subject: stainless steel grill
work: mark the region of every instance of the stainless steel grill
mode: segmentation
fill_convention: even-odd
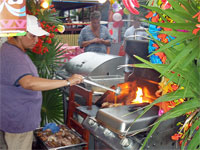
[[[73,58],[62,67],[61,70],[57,71],[57,76],[59,76],[63,78],[65,78],[73,74],[80,74],[84,75],[87,79],[105,86],[110,87],[113,85],[117,85],[119,83],[123,83],[124,81],[123,69],[117,70],[117,66],[125,64],[124,63],[124,57],[116,56],[114,55],[90,52],[86,52],[79,55]],[[91,90],[95,92],[104,92],[107,91],[103,89],[95,86],[91,86],[90,84],[84,83],[84,85],[86,88]]]
[[[89,130],[91,134],[95,136],[95,149],[100,150],[106,150],[110,149],[119,150],[139,150],[150,129],[150,125],[155,122],[158,117],[158,107],[156,106],[152,107],[144,116],[139,119],[135,120],[142,111],[146,104],[134,105],[126,105],[117,107],[109,108],[99,108],[104,100],[109,98],[110,94],[115,94],[112,92],[108,92],[104,91],[104,95],[99,98],[99,102],[98,99],[95,104],[100,104],[98,105],[93,105],[91,110],[87,110],[87,106],[81,106],[76,108],[89,116],[82,123],[85,128]],[[63,66],[62,70],[57,75],[64,78],[72,74],[77,73],[82,74],[90,80],[101,84],[105,86],[110,87],[114,85],[119,85],[124,82],[123,69],[117,70],[117,67],[124,64],[124,57],[88,52],[79,55],[75,57]],[[176,150],[177,146],[171,141],[170,136],[177,130],[164,131],[168,128],[170,128],[175,125],[175,121],[170,121],[165,124],[158,130],[161,133],[156,133],[156,135],[153,135],[145,149],[162,149],[162,146],[165,146],[165,149],[171,149]],[[136,87],[139,86],[141,87],[146,86],[154,94],[157,87],[158,78],[159,74],[154,71],[149,69],[145,70],[139,69],[135,69],[134,76],[131,81],[135,82],[137,86],[135,87],[130,87],[135,91]],[[130,51],[129,55],[135,54],[131,45],[136,42],[129,40],[127,45]],[[101,91],[103,90],[86,84],[84,84],[85,87],[94,91]],[[127,96],[123,96],[118,95],[118,100],[122,100],[129,97]],[[145,57],[147,57],[146,49],[142,48],[142,53],[144,50]],[[160,135],[160,141],[156,139]],[[148,84],[142,81],[148,81]],[[131,115],[126,116],[129,112]],[[131,82],[130,85],[134,85]],[[134,123],[132,126],[132,121]],[[127,85],[129,84],[127,81]],[[114,101],[113,99],[110,101]]]
[[[140,149],[152,126],[151,125],[157,120],[158,116],[157,114],[158,108],[155,106],[146,113],[143,117],[135,121],[135,119],[141,112],[141,108],[144,106],[138,105],[140,106],[134,105],[128,106],[121,106],[113,108],[106,108],[97,110],[97,106],[93,106],[93,110],[88,110],[81,108],[79,109],[82,111],[88,111],[87,113],[93,117],[87,117],[82,123],[85,128],[89,130],[91,134],[95,137],[95,150],[138,150]],[[171,136],[176,132],[178,127],[177,128],[176,123],[184,119],[182,118],[178,118],[169,120],[162,122],[158,128],[151,137],[148,142],[144,149],[147,150],[159,150],[163,149],[170,150],[179,150],[180,148],[176,142],[171,140]],[[130,114],[130,111],[137,111],[134,113]],[[132,124],[134,120],[136,123]],[[129,113],[128,117],[126,115]],[[139,111],[135,110],[139,109]],[[126,116],[125,118],[122,116]]]

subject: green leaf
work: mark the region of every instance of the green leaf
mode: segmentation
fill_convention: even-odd
[[[191,40],[197,37],[191,36],[188,38],[188,34],[186,34],[181,37],[177,37],[177,38],[173,40],[161,47],[155,52],[154,53],[158,52],[163,51],[166,49],[171,47],[175,45],[183,42],[187,40]]]
[[[194,135],[187,148],[189,150],[191,149],[192,150],[199,148],[197,147],[200,146],[200,129],[198,130],[197,131]]]
[[[188,11],[189,12],[190,12],[192,16],[196,14],[197,10],[195,9],[193,4],[192,1],[188,2],[188,0],[178,0],[183,6],[184,4],[184,6]]]
[[[43,92],[43,102],[42,106],[41,115],[42,119],[41,126],[44,126],[45,124],[50,122],[54,122],[58,124],[63,124],[63,111],[62,96],[60,91],[56,89],[57,90],[52,90]]]
[[[176,11],[183,12],[185,11],[184,8],[182,8],[178,2],[173,0],[169,0],[167,1],[171,4],[172,8],[176,10]]]
[[[157,71],[161,73],[161,75],[163,75],[170,79],[172,81],[176,83],[180,82],[179,81],[179,78],[181,78],[177,75],[179,74],[183,74],[183,70],[182,70],[178,68],[177,68],[174,70],[172,70],[176,72],[173,74],[172,75],[171,71],[166,71],[166,69],[168,65],[164,64],[153,64],[146,60],[137,56],[135,56],[137,59],[145,63]],[[139,67],[141,68],[142,67],[141,63],[140,65],[134,64],[134,67]],[[184,87],[186,83],[185,84],[183,80],[182,83],[179,84]],[[144,67],[146,66],[144,65],[143,65]]]
[[[191,127],[187,130],[185,134],[186,136],[184,138],[183,142],[181,146],[181,149],[183,149],[186,142],[188,142],[189,138],[190,140],[195,133],[196,135],[196,129],[199,125],[200,127],[200,120],[198,117],[197,120],[194,121]],[[198,114],[200,114],[199,112]]]
[[[186,21],[186,18],[185,18],[187,15],[187,21],[189,18],[191,22],[192,21],[195,22],[191,15],[189,15],[186,13],[182,11],[182,12],[177,11],[170,9],[166,9],[164,12],[165,14],[171,18],[171,19],[177,23],[182,23]]]
[[[150,9],[153,11],[158,12],[156,13],[161,14],[160,17],[166,22],[167,22],[166,18],[163,16],[164,12],[163,10],[157,7],[153,7],[141,5],[141,6],[145,8]]]
[[[176,67],[174,67],[176,63],[177,65],[180,63],[182,63],[182,65],[185,60],[183,60],[183,62],[180,60],[184,58],[185,59],[186,56],[190,53],[192,52],[190,51],[194,51],[197,50],[197,47],[199,43],[198,44],[198,39],[199,38],[195,39],[190,42],[191,43],[186,46],[185,47],[174,59],[170,64],[167,69],[168,70],[172,70]],[[189,63],[191,63],[190,61]]]
[[[160,121],[162,121],[178,117],[179,116],[183,115],[188,112],[192,111],[200,107],[200,103],[199,100],[194,98],[195,99],[191,99],[183,103],[178,105],[166,113],[162,116],[161,117],[159,120]]]
[[[170,31],[159,31],[160,34],[165,34],[175,37],[181,37],[186,35],[187,33],[188,37],[193,35],[194,34],[187,32],[186,32],[172,31],[174,30]]]
[[[196,27],[196,25],[195,27],[196,23],[173,23],[173,26],[172,23],[159,23],[147,21],[144,20],[144,22],[146,22],[150,24],[152,24],[163,27],[170,28],[176,30],[184,30],[191,31],[192,32]]]
[[[150,131],[145,139],[145,141],[143,143],[141,148],[139,149],[142,150],[143,150],[144,146],[145,146],[149,139],[158,127],[159,126],[161,122],[156,122],[155,124]]]
[[[184,90],[179,90],[169,93],[166,94],[160,97],[150,104],[150,105],[154,105],[158,103],[163,102],[175,100],[183,98],[183,99],[186,98],[191,98],[195,97],[194,93],[190,91],[186,90],[182,89]]]

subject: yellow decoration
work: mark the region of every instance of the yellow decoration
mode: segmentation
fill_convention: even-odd
[[[60,33],[63,33],[65,30],[65,26],[63,25],[58,25],[57,28]]]
[[[158,0],[157,4],[158,4],[159,7],[162,3],[162,1],[160,0]]]
[[[111,5],[114,4],[115,0],[110,0],[110,3]]]
[[[130,14],[129,10],[125,8],[123,10],[124,14],[126,14],[126,15]]]

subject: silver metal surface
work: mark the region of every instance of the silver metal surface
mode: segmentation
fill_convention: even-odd
[[[124,57],[108,54],[99,53],[91,52],[86,52],[76,56],[73,58],[63,66],[61,70],[65,72],[65,76],[70,76],[73,74],[81,74],[86,77],[87,77],[88,80],[95,82],[106,87],[110,87],[119,83],[123,83],[124,81],[124,76],[123,69],[118,70],[116,66],[123,65],[124,63]],[[99,86],[95,86],[86,83],[84,84],[86,88],[91,90],[94,92],[107,92],[105,91],[109,89],[101,88]]]
[[[108,75],[123,75],[123,70],[117,70],[117,66],[120,65],[124,64],[124,57],[108,54],[99,53],[91,52],[85,52],[73,58],[62,67],[69,73],[72,74],[76,73],[81,74],[85,76]]]
[[[143,111],[142,107],[138,107],[135,106],[137,105],[127,105],[123,106],[109,108],[99,109],[96,116],[96,120],[101,124],[107,128],[118,134],[123,135],[127,135],[132,134],[136,132],[143,131],[147,130],[149,125],[153,123],[158,117],[158,107],[156,106],[154,106],[148,111],[140,118],[138,119],[134,122],[135,119],[140,115]],[[134,107],[136,107],[136,108],[134,110]]]
[[[89,80],[97,83],[107,87],[110,87],[114,85],[116,86],[117,84],[125,82],[124,81],[124,76],[118,75],[104,75],[100,76],[89,76],[88,78]],[[86,84],[86,88],[90,89],[95,92],[96,91],[105,93],[103,92],[106,92],[106,90],[98,87],[96,86],[91,86],[88,84]]]
[[[105,86],[92,81],[85,79],[84,78],[83,82],[88,84],[96,86],[100,88],[104,88],[103,89],[111,91],[117,94],[118,95],[119,95],[121,91],[120,87],[117,87],[116,90],[110,88]]]
[[[141,144],[137,142],[138,140],[129,141],[129,138],[127,141],[123,141],[123,145],[122,142],[122,140],[126,137],[121,137],[107,128],[104,127],[99,124],[98,124],[97,120],[93,117],[88,117],[83,121],[82,125],[85,126],[83,127],[89,130],[91,134],[93,134],[95,138],[96,138],[98,142],[103,142],[107,147],[105,149],[99,146],[100,147],[96,149],[102,149],[122,150],[139,150],[140,145]],[[137,134],[136,136],[133,137],[137,137]],[[96,144],[98,144],[97,142]],[[127,143],[124,143],[125,142]]]

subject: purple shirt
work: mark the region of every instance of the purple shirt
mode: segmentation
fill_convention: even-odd
[[[39,127],[41,118],[40,114],[42,102],[42,95],[40,91],[27,90],[21,87],[17,81],[26,75],[38,76],[37,70],[35,66],[32,62],[28,55],[21,50],[17,47],[8,43],[4,43],[0,50],[0,129],[6,132],[15,133],[20,133],[24,132],[31,131]]]

